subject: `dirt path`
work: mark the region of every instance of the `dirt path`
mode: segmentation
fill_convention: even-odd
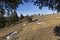
[[[12,27],[9,27],[2,30],[0,30],[0,36],[5,36],[5,35],[8,35],[10,33],[15,31],[18,31],[18,34],[12,40],[57,40],[56,36],[53,34],[53,28],[60,23],[60,19],[59,19],[59,16],[57,16],[55,17],[55,16],[51,16],[51,17],[49,16],[46,17],[47,19],[44,19],[45,18],[45,16],[41,18],[41,22],[39,18],[39,21],[33,22],[32,23],[28,23],[27,25],[23,26],[21,24],[17,24],[18,25],[12,26]],[[40,22],[39,21],[40,21]],[[39,22],[39,23],[38,22]],[[38,23],[38,24],[37,24]]]
[[[16,24],[18,25],[15,25],[11,27],[5,28],[1,30],[0,31],[0,37],[3,36],[4,36],[12,32],[14,32],[14,31],[22,28],[22,25],[20,24]]]
[[[57,40],[57,38],[54,34],[53,32],[53,28],[60,23],[60,20],[51,19],[51,20],[42,21],[41,23],[43,24],[37,24],[37,22],[35,22],[28,24],[25,28],[24,26],[23,31],[19,32],[15,39],[13,40]]]

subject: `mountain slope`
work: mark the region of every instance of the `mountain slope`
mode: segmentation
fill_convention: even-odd
[[[52,14],[50,15],[39,16],[35,16],[34,20],[35,19],[39,19],[37,20],[39,21],[33,22],[29,24],[24,28],[23,27],[23,31],[18,34],[19,37],[15,40],[58,40],[58,36],[57,38],[54,33],[52,32],[54,32],[53,29],[54,29],[56,25],[60,24],[60,14]],[[39,23],[41,24],[38,24]]]
[[[33,16],[33,20],[35,20],[38,19],[38,21],[32,22],[31,23],[28,23],[25,26],[22,26],[19,24],[15,26],[13,26],[13,28],[9,28],[9,30],[7,30],[5,29],[5,31],[9,32],[7,34],[4,34],[7,35],[7,34],[11,33],[12,30],[12,32],[15,31],[15,30],[18,31],[18,34],[12,40],[57,40],[59,38],[55,36],[55,34],[53,32],[54,32],[53,29],[55,28],[55,26],[60,24],[60,14],[48,14],[48,15],[39,16],[37,15],[37,16]],[[4,32],[4,31],[0,31],[1,33],[0,33],[0,36],[2,32]],[[18,28],[16,29],[16,28]],[[22,30],[21,29],[22,29]],[[21,31],[20,30],[21,30]],[[6,33],[6,32],[5,33]],[[3,36],[4,36],[4,35]]]

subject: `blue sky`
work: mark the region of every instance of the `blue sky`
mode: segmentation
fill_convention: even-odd
[[[40,9],[35,5],[32,4],[34,3],[28,2],[30,3],[25,3],[22,5],[21,3],[17,9],[17,12],[19,16],[22,12],[23,15],[27,15],[28,13],[28,15],[37,14],[49,14],[56,13],[56,11],[48,10],[48,8],[47,7],[43,7],[42,10]]]

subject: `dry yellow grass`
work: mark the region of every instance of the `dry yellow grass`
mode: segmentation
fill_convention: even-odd
[[[60,14],[48,14],[50,15],[38,16],[34,16],[33,19],[38,19],[38,21],[29,23],[23,27],[19,24],[18,24],[13,27],[7,29],[6,27],[4,30],[5,31],[0,31],[0,35],[2,36],[6,35],[16,30],[19,31],[16,37],[11,40],[57,40],[57,37],[54,35],[53,30],[56,25],[60,24]],[[40,21],[41,24],[36,24]],[[23,29],[22,30],[22,31],[19,30]],[[9,30],[8,31],[8,29],[9,29]],[[4,34],[5,35],[3,35],[3,34]]]

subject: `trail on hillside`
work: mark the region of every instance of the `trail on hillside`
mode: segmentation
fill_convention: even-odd
[[[33,18],[34,20],[37,19],[39,20],[34,22],[28,23],[24,26],[23,26],[20,24],[18,24],[10,28],[10,27],[3,30],[5,31],[1,30],[3,31],[0,31],[0,35],[3,36],[5,35],[3,34],[7,35],[12,32],[17,31],[18,31],[17,35],[11,40],[57,40],[58,39],[53,32],[53,28],[54,29],[56,25],[60,24],[60,14],[54,14],[52,15],[53,14],[49,15],[39,16],[34,16]],[[9,30],[8,31],[8,29],[9,29]]]

